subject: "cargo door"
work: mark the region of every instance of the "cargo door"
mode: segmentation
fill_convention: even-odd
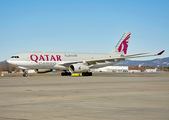
[[[29,54],[24,54],[25,56],[25,61],[30,61],[30,59]]]

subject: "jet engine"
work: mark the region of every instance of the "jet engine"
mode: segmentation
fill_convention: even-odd
[[[44,73],[51,72],[53,70],[51,69],[36,69],[34,70],[38,73]]]
[[[88,72],[89,71],[89,67],[85,65],[79,64],[73,64],[69,66],[69,70],[71,73],[75,73]]]

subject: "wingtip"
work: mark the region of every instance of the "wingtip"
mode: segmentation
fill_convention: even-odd
[[[164,50],[160,52],[156,55],[160,55],[164,53],[163,52],[166,50]]]

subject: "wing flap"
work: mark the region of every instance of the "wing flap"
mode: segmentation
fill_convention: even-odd
[[[147,53],[143,53],[131,55],[124,56],[122,57],[129,58],[133,58],[146,57],[155,56],[162,55],[163,54],[165,50],[162,51],[156,54],[152,55],[142,55],[145,54],[149,54]]]
[[[141,55],[148,54],[150,53],[140,53],[138,54],[126,55],[127,56],[136,56]]]

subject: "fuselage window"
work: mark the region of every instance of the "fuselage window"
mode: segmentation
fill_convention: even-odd
[[[13,56],[10,58],[19,58],[19,56]]]

